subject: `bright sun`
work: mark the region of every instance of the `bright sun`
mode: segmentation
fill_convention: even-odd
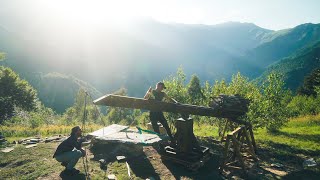
[[[39,2],[42,4],[38,7],[47,6],[50,10],[50,14],[63,22],[70,24],[70,23],[80,25],[86,24],[87,25],[97,25],[109,23],[114,24],[122,24],[127,23],[144,14],[143,7],[133,1],[115,0],[57,0],[53,1],[45,0]]]

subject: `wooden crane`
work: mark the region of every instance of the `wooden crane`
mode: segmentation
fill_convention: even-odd
[[[181,118],[177,119],[175,124],[177,131],[174,137],[176,145],[175,147],[169,146],[163,147],[163,157],[185,165],[190,169],[195,170],[202,166],[210,157],[209,149],[199,145],[193,132],[193,119],[188,117],[191,115],[207,116],[211,117],[226,118],[227,120],[226,126],[222,136],[222,140],[225,146],[221,163],[220,169],[222,169],[233,160],[238,160],[242,168],[246,170],[243,159],[241,154],[241,150],[247,150],[256,160],[255,150],[256,152],[256,147],[251,124],[239,119],[238,118],[245,114],[248,110],[249,101],[237,95],[230,96],[226,95],[221,95],[215,98],[213,98],[208,107],[176,103],[171,103],[153,100],[147,100],[139,98],[115,95],[110,94],[102,97],[94,101],[94,104],[107,106],[127,108],[150,110],[151,111],[157,111],[177,113],[181,114]],[[224,141],[224,136],[229,122],[232,122],[241,126],[229,134]]]

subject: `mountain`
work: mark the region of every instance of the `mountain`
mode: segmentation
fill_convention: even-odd
[[[44,75],[40,74],[34,74],[35,77],[29,77],[31,85],[37,89],[39,98],[43,104],[47,107],[51,107],[58,113],[62,113],[69,107],[73,105],[75,97],[80,89],[87,91],[93,98],[97,98],[102,96],[103,94],[89,84],[83,81],[72,76],[69,76],[57,73],[49,73]]]
[[[307,23],[298,26],[291,29],[282,30],[273,32],[266,34],[262,41],[260,45],[250,50],[246,54],[243,58],[249,63],[255,66],[257,68],[247,70],[246,75],[252,77],[256,77],[260,75],[264,71],[266,67],[280,59],[290,56],[297,51],[316,42],[320,40],[320,24],[315,24]]]
[[[309,74],[315,69],[320,67],[320,41],[317,42],[302,49],[293,54],[288,57],[284,58],[269,66],[267,69],[257,80],[261,82],[262,80],[266,78],[266,76],[272,72],[283,74],[285,83],[286,83],[286,86],[292,90],[295,90],[303,84],[304,77]]]
[[[64,74],[70,74],[90,83],[102,91],[111,92],[121,87],[129,87],[131,77],[139,78],[143,81],[138,83],[141,87],[146,88],[167,76],[174,73],[181,64],[188,75],[196,73],[203,79],[213,81],[219,78],[227,78],[241,69],[238,63],[238,56],[243,54],[248,50],[259,45],[265,34],[272,32],[250,23],[243,23],[231,22],[212,26],[202,25],[168,24],[148,20],[136,24],[127,29],[117,29],[109,27],[98,27],[92,30],[74,29],[67,26],[63,28],[52,28],[39,26],[29,27],[40,31],[35,37],[32,30],[24,31],[12,26],[4,27],[9,30],[4,34],[0,33],[0,37],[9,37],[7,41],[0,41],[0,48],[8,54],[8,64],[19,72],[40,72],[44,73],[57,72]],[[137,93],[129,90],[129,94],[141,95],[141,91]]]

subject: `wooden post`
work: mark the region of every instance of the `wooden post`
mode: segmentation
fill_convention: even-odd
[[[192,152],[192,150],[195,146],[196,148],[200,147],[195,136],[193,132],[193,119],[191,118],[186,119],[184,118],[178,118],[176,122],[176,127],[177,131],[174,138],[176,140],[177,144],[177,149],[179,152],[188,153]]]

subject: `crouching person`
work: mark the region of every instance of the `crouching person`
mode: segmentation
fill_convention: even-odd
[[[86,154],[85,150],[82,149],[81,146],[82,141],[78,139],[80,138],[82,132],[80,126],[75,126],[77,127],[72,128],[72,131],[70,137],[62,142],[57,148],[55,152],[53,157],[64,166],[66,167],[65,172],[68,175],[74,175],[79,173],[80,171],[74,168],[76,164],[80,158],[85,156]]]

